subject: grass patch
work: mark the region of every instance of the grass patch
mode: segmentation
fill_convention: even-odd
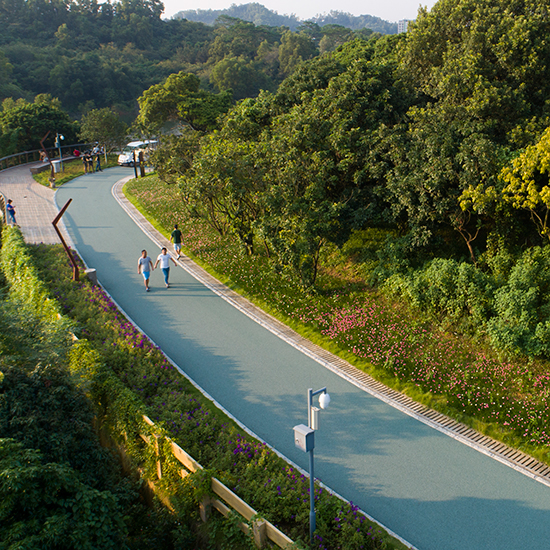
[[[125,187],[126,196],[167,237],[176,222],[182,231],[185,253],[223,282],[313,342],[341,357],[385,384],[488,435],[550,464],[550,430],[550,377],[547,364],[516,360],[512,362],[501,358],[481,343],[452,332],[445,332],[420,312],[376,292],[365,283],[371,269],[375,250],[385,237],[381,231],[356,233],[342,251],[327,249],[315,293],[307,293],[283,272],[278,272],[264,255],[247,256],[233,235],[221,236],[200,219],[190,219],[176,185],[167,185],[154,176],[128,182]]]
[[[58,187],[79,176],[84,175],[83,165],[81,159],[75,159],[63,162],[64,171],[55,174],[55,185]],[[38,174],[34,174],[33,177],[38,183],[47,187],[50,187],[50,170],[47,170]],[[102,169],[104,169],[118,166],[117,161],[119,155],[109,154],[107,157],[107,164],[104,163],[104,157],[102,157]],[[95,167],[95,160],[94,162],[94,169]]]

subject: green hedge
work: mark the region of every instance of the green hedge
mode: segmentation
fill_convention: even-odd
[[[19,228],[4,226],[2,233],[2,246],[0,254],[0,265],[10,288],[10,296],[20,304],[29,309],[36,316],[48,322],[57,322],[60,317],[61,310],[56,300],[51,298],[48,287],[41,281],[36,268],[27,248]]]

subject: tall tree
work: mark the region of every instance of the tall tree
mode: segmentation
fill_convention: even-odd
[[[121,148],[127,137],[128,133],[128,127],[112,109],[106,108],[89,111],[82,117],[79,135],[80,139],[88,142],[92,142],[96,141],[105,147],[107,154],[117,148]]]

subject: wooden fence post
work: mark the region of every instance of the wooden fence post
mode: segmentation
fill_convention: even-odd
[[[207,522],[210,517],[211,513],[212,505],[211,507],[210,497],[206,494],[201,500],[200,505],[199,503],[200,515],[201,519],[203,522]]]
[[[267,526],[265,520],[257,520],[253,522],[253,532],[254,542],[257,548],[264,548],[266,543],[267,535]]]
[[[160,437],[158,434],[154,434],[154,444],[155,452],[157,459],[157,476],[159,480],[162,479],[162,466],[160,458],[160,450],[159,441]]]

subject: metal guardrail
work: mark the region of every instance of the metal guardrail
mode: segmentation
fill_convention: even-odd
[[[37,150],[26,151],[0,158],[0,170],[2,170],[16,166],[40,161],[40,154],[43,149],[35,149]],[[61,151],[63,156],[71,156],[74,149],[84,150],[92,148],[91,143],[80,143],[61,146]],[[45,149],[50,159],[54,159],[58,158],[59,152],[59,148],[51,147]]]

